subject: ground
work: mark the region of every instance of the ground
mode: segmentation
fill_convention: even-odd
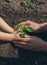
[[[26,7],[24,1],[27,1],[25,0],[0,0],[0,15],[7,23],[13,27],[15,27],[13,26],[23,21],[27,20],[31,20],[36,22],[39,23],[47,22],[47,0],[31,0],[31,2],[36,4],[37,6],[37,7],[33,9],[34,8],[30,8]],[[0,58],[1,56],[0,60],[0,64],[3,65],[10,65],[8,64],[14,65],[12,64],[21,65],[47,65],[47,60],[46,62],[47,58],[47,52],[38,52],[23,50],[24,49],[20,50],[17,48],[14,49],[12,45],[9,43],[6,44],[6,43],[3,44],[1,44],[0,47]]]

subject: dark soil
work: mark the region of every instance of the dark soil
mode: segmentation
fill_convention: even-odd
[[[29,8],[25,6],[24,1],[26,0],[0,0],[0,15],[7,23],[13,27],[15,27],[13,26],[23,21],[27,20],[31,20],[36,22],[39,23],[47,22],[47,0],[31,0],[31,2],[36,4],[37,6],[37,8],[32,9],[34,8]],[[5,43],[1,42],[0,47],[0,65],[47,65],[47,52],[40,52],[30,51],[23,49],[14,48],[10,43]]]

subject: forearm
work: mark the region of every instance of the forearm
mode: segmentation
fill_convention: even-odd
[[[6,31],[10,33],[14,32],[13,31],[13,28],[11,27],[0,17],[0,27]]]
[[[47,32],[47,25],[43,26],[36,30],[35,33]]]
[[[43,31],[47,31],[47,22],[45,23],[40,24],[40,29]]]
[[[46,24],[47,26],[47,22],[43,22],[45,23],[41,23],[40,26],[41,27],[45,26]]]
[[[0,40],[11,41],[13,41],[14,37],[13,34],[11,34],[5,33],[0,31]]]

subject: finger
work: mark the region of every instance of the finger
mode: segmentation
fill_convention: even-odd
[[[21,45],[24,45],[28,43],[24,42],[17,41],[15,42]]]
[[[24,42],[28,42],[31,41],[31,38],[21,38],[20,40]]]
[[[20,35],[21,33],[20,31],[17,35],[19,41],[26,41],[31,39],[32,38],[28,35],[25,35],[23,39]]]
[[[21,34],[20,30],[18,30],[14,32],[15,34],[20,35]]]
[[[26,44],[25,42],[18,42],[14,43],[14,45],[20,47],[21,48],[25,48]]]
[[[26,21],[21,23],[21,24],[25,26],[30,25],[30,23]]]
[[[30,36],[28,35],[23,36],[26,38],[30,38]]]

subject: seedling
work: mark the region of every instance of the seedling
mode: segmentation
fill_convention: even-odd
[[[17,29],[21,31],[21,32],[20,36],[23,37],[27,34],[33,32],[34,31],[31,27],[27,26],[24,26],[20,24],[18,26],[17,24]]]

